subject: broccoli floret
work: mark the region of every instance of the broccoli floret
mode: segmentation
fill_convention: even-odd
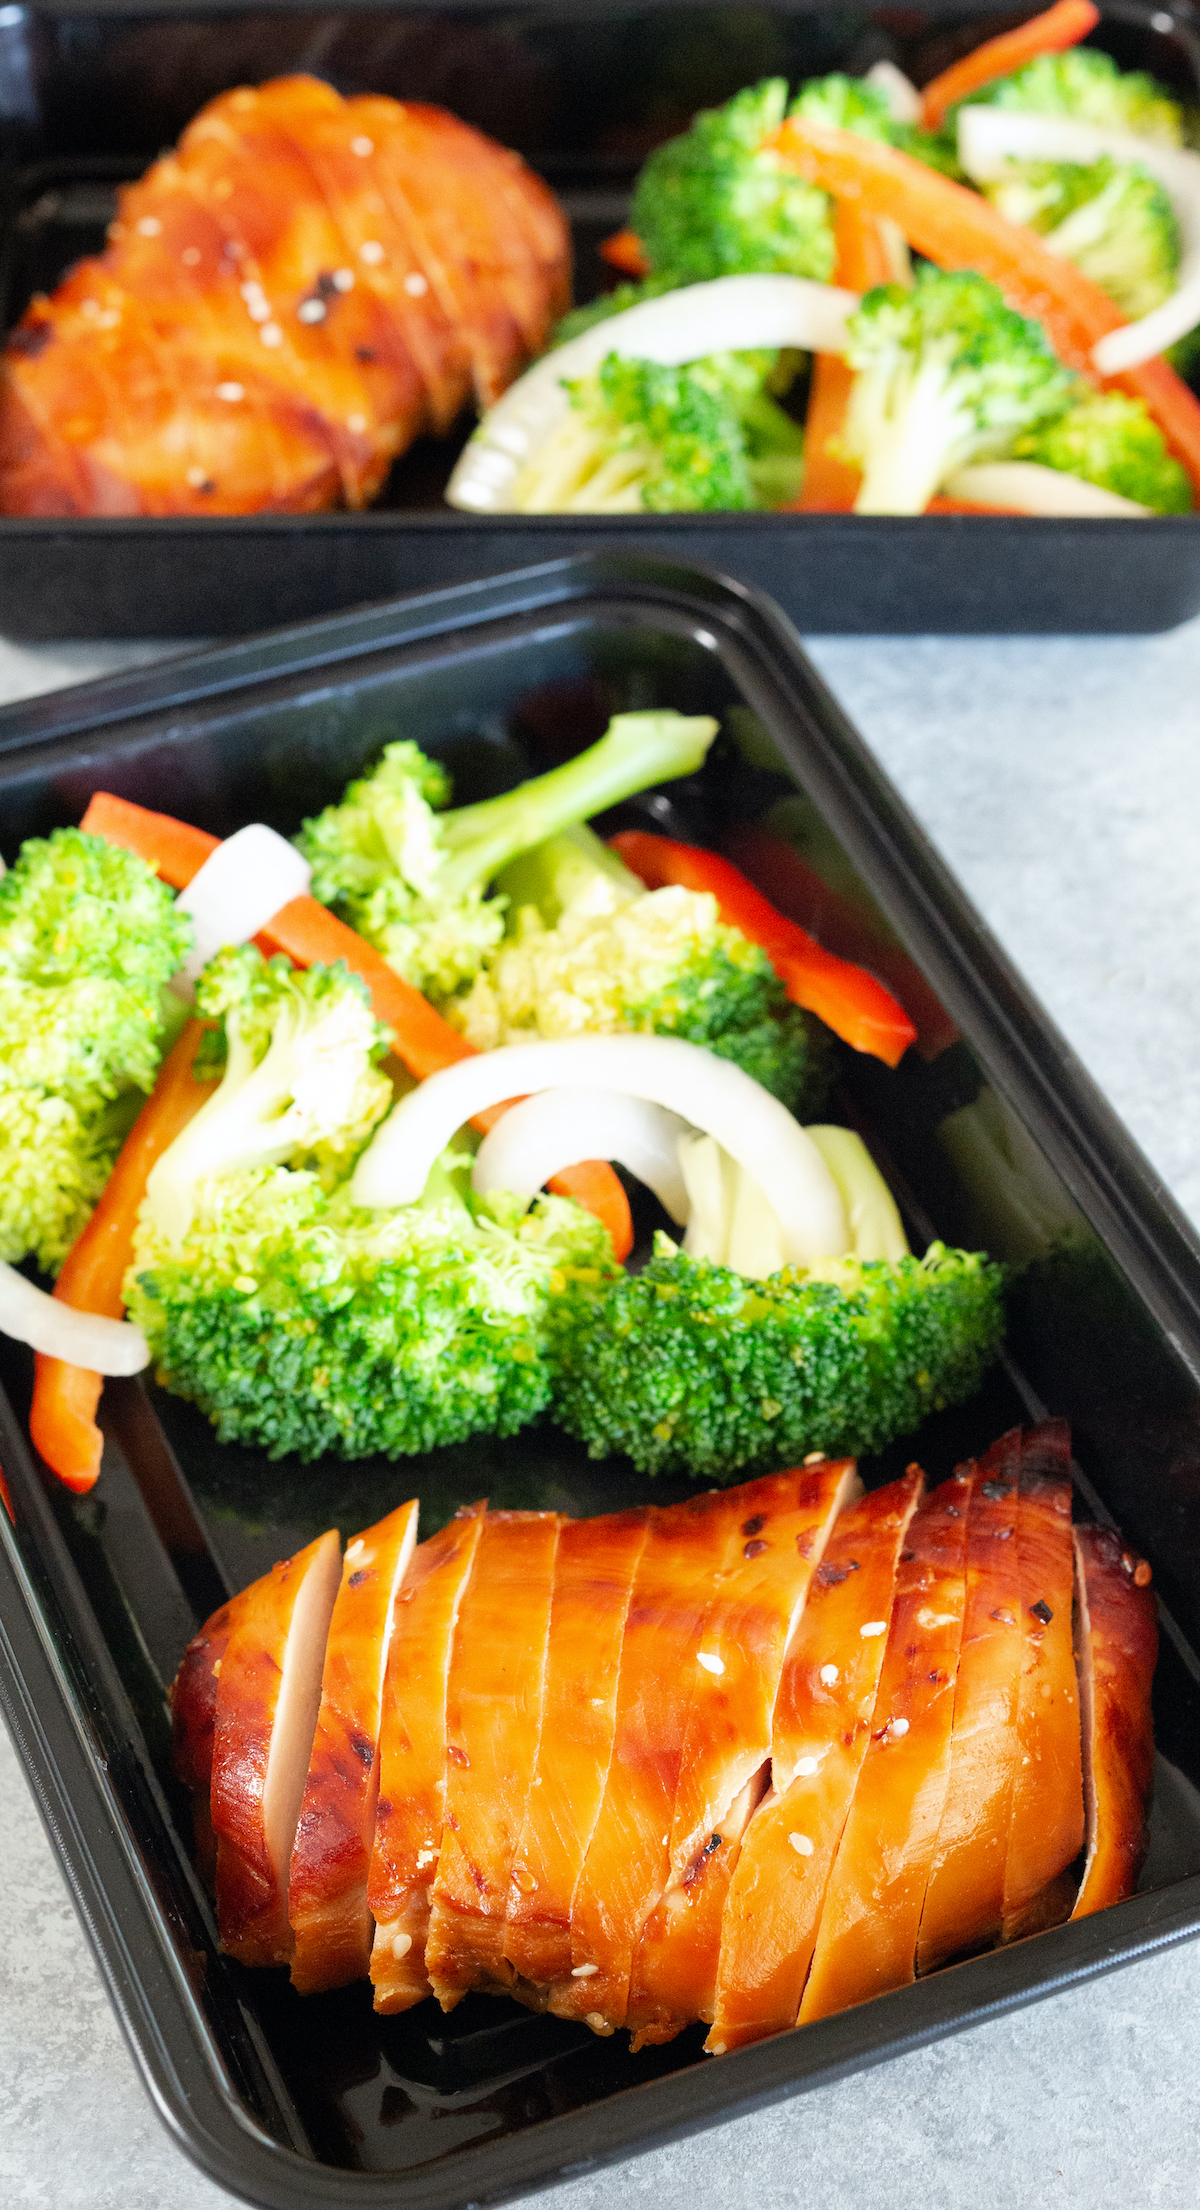
[[[611,354],[589,378],[567,385],[571,407],[558,430],[544,442],[512,487],[512,504],[529,512],[668,512],[745,509],[781,504],[798,495],[802,473],[803,432],[764,392],[755,366],[731,354],[677,368]]]
[[[1093,164],[1013,163],[1003,179],[986,187],[986,195],[1008,220],[1036,230],[1054,252],[1074,263],[1132,319],[1141,318],[1168,297],[1175,288],[1181,253],[1178,225],[1169,195],[1159,181],[1143,168],[1104,157]]]
[[[488,885],[509,860],[545,838],[656,783],[696,772],[718,725],[711,719],[664,711],[616,715],[604,737],[573,760],[494,799],[437,813],[449,797],[449,778],[412,743],[391,743],[371,775],[351,783],[342,801],[306,823],[296,842],[312,866],[312,894],[337,910],[404,978],[440,1002],[471,981],[504,933],[504,901],[485,897]]]
[[[1162,434],[1142,400],[1111,391],[1087,391],[1062,415],[1019,437],[1013,447],[1014,456],[1075,475],[1163,514],[1190,512],[1193,504],[1190,480],[1185,469],[1169,452]]]
[[[450,1017],[480,1050],[539,1037],[635,1031],[675,1035],[733,1061],[794,1110],[817,1111],[827,1087],[831,1066],[824,1031],[790,1003],[765,954],[736,930],[721,923],[715,898],[674,886],[648,892],[588,830],[575,830],[536,849],[501,877],[513,916],[512,933],[464,998],[450,1006]]]
[[[674,277],[665,275],[620,283],[611,290],[568,312],[555,327],[547,351],[554,350],[603,322],[647,300],[658,298],[677,287]]]
[[[656,149],[642,168],[635,187],[631,218],[652,274],[685,285],[743,272],[781,272],[828,282],[834,269],[835,249],[827,196],[785,165],[766,143],[784,120],[788,102],[787,80],[773,77],[740,92],[719,109],[699,112],[686,132]]]
[[[918,269],[912,290],[891,284],[869,292],[848,324],[847,357],[856,373],[847,413],[845,450],[864,470],[858,512],[920,514],[948,472],[971,462],[1009,452],[1016,434],[1063,410],[1074,381],[1056,358],[1042,327],[1011,310],[996,287],[973,272],[942,272],[926,265]]]
[[[450,1159],[433,1174],[421,1204],[381,1213],[354,1208],[342,1188],[327,1196],[313,1175],[283,1167],[250,1169],[209,1181],[182,1244],[160,1237],[153,1222],[143,1223],[126,1291],[130,1314],[146,1333],[162,1384],[203,1409],[222,1440],[254,1445],[271,1456],[402,1457],[483,1433],[512,1434],[546,1409],[552,1387],[542,1341],[549,1286],[572,1267],[598,1286],[613,1270],[611,1247],[601,1226],[568,1199],[539,1198],[528,1212],[504,1193],[483,1201],[458,1195]]]
[[[1156,81],[1145,72],[1122,72],[1109,55],[1092,48],[1076,47],[1065,52],[1038,56],[1018,71],[970,93],[970,104],[990,104],[1022,111],[1069,118],[1176,146],[1183,142],[1183,111]],[[953,111],[948,121],[953,128]]]
[[[166,1027],[163,987],[182,962],[191,941],[191,924],[145,862],[99,838],[66,828],[26,843],[12,869],[0,881],[0,1256],[11,1263],[33,1253],[43,1271],[57,1271],[101,1192],[141,1094],[153,1087]]]
[[[719,1482],[800,1460],[811,1451],[855,1455],[870,1453],[915,1428],[927,1413],[971,1395],[998,1349],[1002,1334],[1001,1271],[984,1257],[932,1245],[923,1259],[836,1262],[821,1280],[787,1271],[754,1283],[724,1266],[690,1260],[664,1237],[645,1271],[606,1285],[569,1278],[551,1300],[549,1322],[556,1373],[554,1416],[598,1458],[622,1451],[645,1473],[671,1472]]]

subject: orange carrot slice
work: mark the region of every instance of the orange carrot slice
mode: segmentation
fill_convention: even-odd
[[[1068,50],[1089,34],[1101,17],[1091,0],[1058,0],[1054,6],[1015,29],[987,41],[933,79],[922,93],[922,123],[927,130],[938,130],[948,110],[984,86],[1009,75],[1041,55]]]
[[[626,228],[612,235],[600,244],[599,253],[608,264],[633,279],[642,279],[651,272],[640,240],[632,229]]]
[[[843,431],[854,372],[838,354],[819,354],[814,358],[805,431],[805,474],[797,511],[852,511],[861,479],[859,469],[839,456],[836,447]],[[889,280],[891,271],[878,219],[864,213],[854,201],[842,200],[835,202],[836,284],[861,294]]]

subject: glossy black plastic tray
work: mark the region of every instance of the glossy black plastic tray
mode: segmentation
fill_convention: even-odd
[[[187,1638],[222,1597],[330,1522],[348,1535],[409,1494],[421,1495],[426,1533],[466,1499],[585,1512],[686,1489],[644,1482],[619,1460],[595,1465],[549,1427],[403,1462],[305,1467],[218,1444],[193,1410],[136,1381],[108,1387],[104,1471],[92,1495],[73,1499],[40,1470],[25,1440],[31,1361],[10,1343],[0,1356],[0,1456],[15,1503],[14,1525],[0,1512],[0,1696],[146,2084],[178,2141],[218,2181],[260,2203],[435,2210],[499,2199],[819,2083],[1181,1939],[1200,1928],[1200,1257],[1189,1229],[931,850],[769,603],[716,578],[672,567],[606,560],[559,564],[329,619],[0,712],[0,850],[78,815],[98,785],[222,831],[258,816],[289,832],[385,739],[401,731],[450,761],[463,799],[586,742],[615,707],[660,703],[719,713],[724,727],[702,775],[623,812],[713,843],[782,802],[813,868],[897,933],[961,1034],[931,1059],[910,1053],[898,1072],[844,1052],[833,1113],[865,1127],[906,1209],[913,1239],[981,1237],[1018,1265],[1011,1294],[1011,1352],[978,1398],[863,1468],[872,1483],[918,1454],[934,1480],[1012,1422],[1051,1409],[1074,1422],[1081,1515],[1112,1516],[1152,1562],[1163,1608],[1153,1846],[1140,1895],[1110,1912],[959,1966],[846,2014],[715,2061],[700,2056],[701,2029],[646,2053],[479,1994],[444,2019],[433,2004],[381,2022],[365,1986],[302,2001],[277,1972],[247,1972],[219,1954],[209,1907],[190,1866],[188,1808],[171,1776],[164,1696]],[[1007,1112],[1013,1158],[995,1177],[957,1174],[938,1130],[987,1088]]]
[[[1036,0],[1001,13],[986,0],[926,0],[914,7],[708,6],[685,0],[536,0],[516,12],[500,0],[395,7],[229,6],[182,0],[138,12],[116,0],[36,0],[0,12],[0,328],[16,320],[33,290],[51,288],[78,257],[101,249],[118,182],[139,173],[205,101],[230,85],[302,68],[326,77],[346,95],[365,90],[441,102],[525,154],[561,194],[575,230],[578,296],[588,298],[612,280],[594,249],[625,218],[632,176],[652,144],[684,127],[694,111],[773,71],[792,78],[894,58],[921,84],[988,32],[1032,13]],[[702,561],[771,592],[803,630],[818,632],[1131,632],[1169,628],[1200,609],[1200,526],[1192,517],[1077,523],[1002,517],[871,518],[850,516],[476,517],[447,510],[441,495],[460,441],[422,442],[397,464],[378,504],[366,514],[58,521],[0,517],[0,631],[26,637],[211,636],[318,614],[375,596],[461,581],[535,561],[598,550]],[[1194,107],[1200,99],[1200,38],[1194,1],[1105,0],[1095,40],[1127,67],[1148,67]]]

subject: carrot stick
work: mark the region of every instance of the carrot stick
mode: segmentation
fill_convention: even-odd
[[[922,512],[928,515],[1019,515],[1027,512],[1023,509],[1007,506],[986,506],[980,503],[959,500],[939,495],[930,500]]]
[[[1009,75],[1040,55],[1067,50],[1088,35],[1101,18],[1091,0],[1057,0],[1057,4],[1019,27],[987,41],[933,79],[922,93],[922,123],[927,130],[938,130],[947,111],[984,86]]]
[[[599,250],[600,256],[610,265],[629,277],[636,279],[644,278],[651,272],[640,241],[633,229],[626,228],[612,235],[601,243]]]
[[[119,1318],[124,1310],[122,1284],[131,1260],[134,1231],[149,1171],[216,1086],[192,1077],[192,1063],[204,1028],[199,1021],[188,1023],[160,1067],[155,1087],[129,1133],[96,1209],[67,1257],[53,1295],[77,1309]],[[31,1438],[48,1466],[77,1493],[90,1489],[99,1473],[102,1442],[95,1415],[103,1385],[101,1375],[38,1353],[30,1421]]]
[[[862,473],[835,450],[843,431],[854,372],[838,354],[819,354],[814,358],[805,431],[805,472],[797,511],[853,511]],[[888,281],[891,273],[887,253],[877,219],[864,213],[855,202],[843,199],[835,202],[836,284],[860,294]]]
[[[765,950],[791,1001],[820,1017],[844,1041],[894,1067],[918,1033],[912,1021],[884,986],[861,967],[826,951],[801,927],[780,913],[731,862],[711,852],[641,831],[625,831],[611,840],[611,847],[650,889],[675,884],[715,896],[722,920]]]
[[[1143,398],[1200,495],[1200,404],[1164,359],[1156,358],[1109,380],[1098,378],[1091,362],[1092,346],[1126,319],[1102,291],[1067,260],[1048,252],[1033,232],[1004,220],[987,200],[900,151],[853,134],[792,117],[782,125],[774,140],[779,154],[805,176],[836,196],[856,201],[863,213],[893,218],[916,250],[945,269],[973,269],[994,282],[1018,311],[1041,322],[1061,360],[1090,378]]]
[[[474,1053],[474,1047],[460,1034],[354,930],[311,896],[301,896],[280,910],[256,939],[267,956],[283,951],[298,967],[342,962],[366,984],[376,1017],[389,1030],[397,1056],[418,1081]],[[101,791],[93,796],[81,826],[138,853],[176,889],[183,889],[220,841],[204,832]],[[608,1227],[619,1261],[632,1249],[632,1225],[627,1196],[617,1176],[607,1161],[588,1161],[552,1179],[548,1186],[557,1194],[573,1196]]]

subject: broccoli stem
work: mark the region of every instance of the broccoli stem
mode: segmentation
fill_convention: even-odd
[[[508,860],[658,782],[693,774],[701,767],[719,724],[710,716],[687,717],[667,710],[615,715],[604,737],[574,759],[495,798],[438,817],[445,859],[439,885],[445,898],[463,897],[478,885],[490,882]]]
[[[510,916],[527,907],[534,907],[547,928],[555,927],[566,908],[592,910],[594,892],[601,886],[621,903],[643,895],[645,885],[586,824],[579,824],[544,841],[512,862],[497,879],[495,889],[508,899]]]
[[[900,402],[879,425],[879,433],[868,445],[862,483],[855,510],[864,514],[922,514],[963,447],[970,451],[972,425],[969,414],[957,406],[942,363],[933,361],[917,368]]]

